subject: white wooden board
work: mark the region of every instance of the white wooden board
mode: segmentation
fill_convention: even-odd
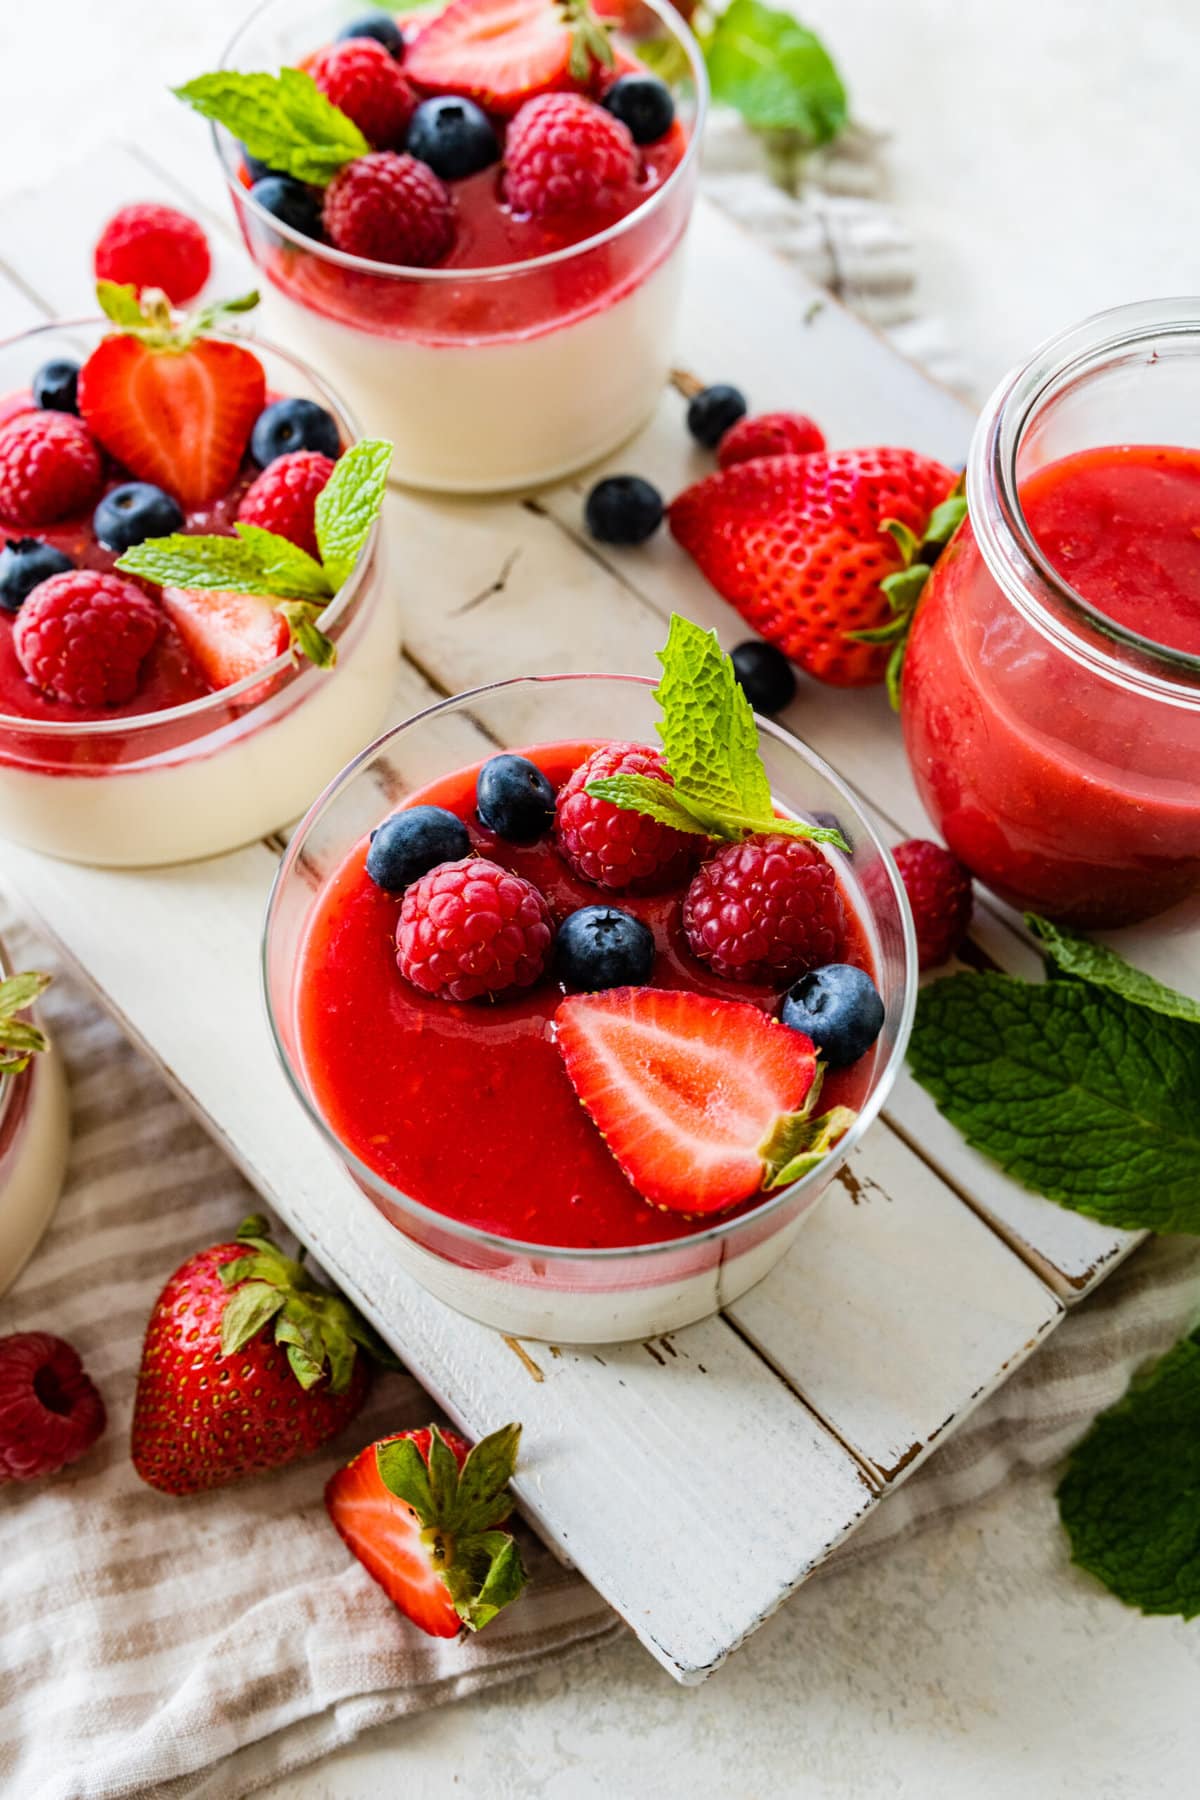
[[[599,1351],[516,1344],[447,1310],[393,1265],[389,1229],[334,1163],[296,1105],[272,1057],[257,991],[260,918],[280,846],[276,840],[206,864],[152,873],[85,871],[7,846],[1,865],[100,993],[287,1222],[314,1249],[456,1419],[476,1433],[514,1415],[527,1426],[519,1500],[538,1530],[588,1575],[677,1679],[700,1680],[1057,1324],[1063,1309],[1134,1243],[1023,1193],[969,1153],[906,1082],[776,1272],[728,1313],[660,1342]],[[664,536],[637,555],[603,551],[580,538],[581,481],[520,501],[447,501],[394,492],[386,518],[405,616],[406,657],[397,668],[395,717],[480,680],[553,668],[649,670],[672,606],[715,624],[729,643],[746,633]],[[709,379],[736,379],[760,406],[801,405],[821,419],[834,442],[899,441],[960,461],[971,422],[960,404],[708,208],[698,215],[679,360]],[[90,309],[86,247],[118,203],[158,195],[208,206],[218,234],[222,288],[248,286],[247,270],[224,218],[224,196],[196,122],[171,116],[154,149],[173,158],[167,171],[120,147],[0,212],[0,328]],[[883,698],[806,688],[787,721],[854,782],[895,837],[923,828]],[[681,396],[668,391],[649,429],[613,463],[649,474],[670,493],[705,465],[683,431]],[[985,912],[977,936],[988,955],[1017,966],[1030,954],[1008,922]]]

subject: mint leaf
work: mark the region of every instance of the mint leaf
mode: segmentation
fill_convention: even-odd
[[[713,98],[736,109],[749,125],[761,130],[794,132],[811,148],[831,140],[844,127],[848,114],[847,94],[834,63],[818,37],[789,14],[761,4],[761,0],[731,0],[703,44]]]
[[[1200,1614],[1200,1331],[1185,1339],[1135,1382],[1121,1401],[1098,1419],[1087,1436],[1072,1453],[1057,1495],[1061,1519],[1070,1541],[1073,1561],[1099,1579],[1116,1597],[1147,1614],[1174,1614],[1190,1620]]]
[[[164,586],[264,595],[283,598],[330,598],[332,591],[323,571],[307,554],[282,537],[258,527],[238,525],[238,536],[174,534],[145,540],[122,554],[115,567]]]
[[[340,457],[329,480],[317,498],[315,513],[316,536],[324,568],[334,591],[348,579],[382,506],[394,446],[385,440],[364,439],[356,443]]]
[[[96,282],[96,297],[104,315],[116,324],[133,329],[141,327],[146,320],[136,287],[132,284],[119,284],[107,279],[101,279]]]
[[[596,779],[588,784],[586,791],[590,797],[606,800],[623,810],[636,811],[662,824],[684,832],[708,836],[708,827],[699,821],[689,809],[676,789],[663,781],[635,773],[625,773]]]
[[[1110,989],[1069,980],[1033,985],[1004,975],[963,973],[936,982],[922,993],[908,1054],[914,1075],[970,1144],[998,1162],[1014,1178],[1059,1204],[1122,1229],[1200,1233],[1200,1035],[1191,1024],[1136,1005]]]
[[[223,125],[256,158],[299,181],[326,186],[344,165],[369,153],[371,146],[358,127],[320,92],[310,74],[288,67],[277,74],[224,71],[203,75],[172,92],[204,117]]]
[[[238,521],[233,528],[241,541],[250,549],[257,560],[261,585],[258,591],[272,596],[328,601],[334,588],[321,564],[288,539],[259,526]]]
[[[21,972],[0,982],[0,1074],[16,1075],[24,1071],[33,1055],[44,1052],[48,1046],[44,1034],[35,1026],[16,1016],[28,1009],[49,985],[52,978],[47,973]]]
[[[330,668],[335,667],[337,656],[336,645],[319,629],[318,620],[324,608],[320,603],[297,600],[282,600],[276,609],[288,625],[294,647],[318,668]]]
[[[1045,950],[1053,971],[1109,989],[1136,1004],[1167,1016],[1200,1023],[1200,1003],[1164,985],[1148,974],[1131,966],[1118,953],[1063,926],[1057,925],[1035,914],[1026,914],[1026,924]]]
[[[676,786],[701,810],[715,817],[733,811],[758,818],[771,816],[773,809],[769,784],[761,760],[753,711],[715,634],[674,613],[670,621],[667,644],[658,656],[664,672],[654,693],[663,712],[657,727]]]

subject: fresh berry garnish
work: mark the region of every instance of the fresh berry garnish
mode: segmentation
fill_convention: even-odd
[[[476,805],[479,818],[485,827],[507,841],[518,844],[531,844],[546,833],[554,821],[555,791],[545,774],[529,759],[508,752],[490,759],[481,766],[476,785]]]
[[[356,125],[376,150],[391,150],[401,147],[416,105],[416,94],[390,51],[374,38],[362,36],[336,42],[308,60],[307,69],[319,90]]]
[[[916,932],[919,968],[923,971],[940,966],[953,956],[965,937],[973,912],[973,890],[970,872],[948,850],[933,841],[916,839],[903,842],[892,853],[908,896]]]
[[[846,926],[845,908],[832,865],[812,843],[802,838],[764,836],[725,846],[699,869],[686,892],[683,905],[683,925],[692,952],[721,978],[750,982],[787,982],[808,969],[832,962],[843,950]]]
[[[101,545],[117,555],[150,537],[164,536],[181,529],[184,523],[183,512],[171,495],[149,482],[128,482],[109,490],[98,504],[93,515],[93,529]]]
[[[36,538],[7,539],[0,553],[0,608],[15,614],[32,591],[41,583],[56,575],[69,572],[74,566],[70,557],[60,550]]]
[[[238,521],[259,526],[287,539],[314,557],[318,556],[315,522],[316,503],[334,470],[335,463],[317,451],[298,451],[278,458],[262,471],[247,490],[238,506]]]
[[[0,429],[0,516],[10,523],[25,526],[47,525],[88,508],[95,500],[103,482],[103,467],[97,447],[86,426],[78,418],[62,412],[44,411],[20,413]]]
[[[0,1484],[30,1481],[54,1473],[82,1457],[103,1434],[107,1412],[100,1394],[83,1368],[80,1357],[70,1343],[37,1330],[0,1337]]]
[[[119,576],[74,568],[42,582],[23,603],[13,630],[13,646],[25,675],[39,690],[61,701],[94,708],[125,703],[135,695],[143,662],[159,636],[160,616],[155,603],[137,586]]]
[[[301,450],[316,452],[335,461],[341,453],[341,440],[336,422],[328,411],[312,400],[300,396],[274,401],[264,409],[255,422],[250,437],[250,455],[264,469],[282,456]]]
[[[55,359],[45,363],[35,372],[31,385],[33,399],[37,408],[72,414],[77,414],[77,389],[79,366],[76,362],[66,359]]]
[[[882,681],[923,577],[911,558],[945,503],[955,476],[940,463],[909,450],[884,448],[756,459],[728,468],[688,488],[669,507],[670,529],[710,582],[755,630],[815,677],[840,687]]]
[[[328,1481],[324,1496],[330,1518],[349,1549],[402,1612],[426,1634],[447,1639],[483,1627],[520,1593],[526,1579],[515,1540],[500,1528],[513,1509],[506,1486],[514,1473],[520,1427],[512,1424],[488,1436],[472,1449],[457,1433],[435,1427],[399,1433],[368,1446]]]
[[[154,301],[143,307],[140,324],[129,324],[121,295],[100,285],[99,298],[121,328],[103,339],[84,365],[79,378],[79,404],[84,420],[99,442],[133,475],[173,494],[185,507],[199,507],[229,491],[238,473],[252,428],[265,403],[266,385],[262,364],[247,346],[202,335],[218,309],[175,322],[166,307]],[[218,310],[246,311],[249,300]]]
[[[200,293],[211,273],[210,251],[204,232],[195,221],[177,209],[157,203],[140,203],[124,207],[108,221],[94,250],[93,267],[96,278],[141,290],[160,289],[174,305],[184,305]]]
[[[265,1220],[254,1216],[245,1221],[234,1240],[206,1248],[183,1263],[166,1283],[152,1310],[143,1346],[131,1431],[131,1456],[138,1475],[151,1486],[170,1495],[190,1494],[287,1465],[316,1450],[353,1418],[363,1405],[371,1373],[364,1349],[380,1360],[390,1360],[372,1331],[343,1297],[319,1284],[308,1267],[284,1255],[269,1239]]]
[[[405,147],[409,153],[428,165],[443,182],[462,179],[499,161],[500,148],[496,133],[486,115],[475,103],[460,96],[445,95],[428,98],[418,106],[409,129]]]
[[[636,545],[646,541],[658,529],[663,517],[664,509],[661,495],[651,483],[639,476],[621,475],[602,479],[590,490],[585,503],[585,521],[590,535],[598,541],[620,545]]]
[[[636,144],[643,146],[658,141],[670,130],[675,118],[675,104],[669,88],[655,76],[631,73],[619,77],[604,93],[601,104],[628,128]]]
[[[355,19],[338,31],[336,42],[358,39],[370,39],[382,45],[395,60],[402,61],[405,45],[401,29],[392,15],[385,12],[374,12]]]
[[[322,230],[322,211],[320,198],[305,184],[285,176],[266,174],[252,182],[250,195],[262,208],[283,224],[307,237],[319,238]]]
[[[886,1012],[877,988],[866,971],[852,964],[833,963],[804,974],[784,998],[780,1022],[811,1039],[823,1061],[833,1070],[851,1066],[874,1044],[883,1025]]]
[[[632,1185],[652,1205],[675,1212],[702,1215],[726,1209],[769,1187],[788,1185],[823,1155],[854,1117],[841,1108],[819,1120],[807,1116],[817,1094],[817,1056],[810,1042],[751,1005],[688,992],[641,987],[566,998],[555,1014],[555,1037],[574,1090]]]
[[[628,128],[593,102],[577,94],[553,94],[528,101],[517,114],[509,128],[505,149],[505,196],[514,212],[536,218],[569,217],[609,212],[625,202],[639,172],[638,152]]]
[[[786,708],[795,697],[797,685],[793,667],[776,647],[761,640],[750,640],[735,647],[731,653],[731,659],[737,680],[754,710],[764,716],[770,717]]]
[[[552,918],[544,897],[532,883],[484,858],[468,858],[438,866],[406,889],[396,929],[396,958],[401,974],[419,990],[459,1003],[499,995],[536,983],[549,962],[553,933]]]
[[[558,980],[571,989],[587,992],[642,985],[650,979],[655,957],[655,939],[649,927],[633,914],[611,905],[594,905],[578,909],[566,917],[560,925],[555,944],[554,972]]]
[[[630,743],[605,744],[586,759],[564,784],[557,798],[555,827],[559,848],[575,874],[597,885],[615,890],[665,886],[688,875],[703,847],[703,838],[663,823],[639,811],[621,808],[608,799],[594,797],[586,791],[590,783],[615,776],[634,776],[670,786],[674,783],[662,753],[649,746]]]
[[[161,603],[191,657],[213,689],[225,688],[263,669],[288,650],[290,638],[287,622],[270,597],[222,590],[180,588],[168,585],[161,588]]]
[[[717,462],[722,469],[759,458],[789,454],[810,454],[823,451],[826,446],[824,435],[816,424],[805,415],[784,412],[740,418],[722,434],[717,445]]]
[[[430,805],[403,809],[392,815],[372,832],[366,859],[366,870],[370,879],[385,892],[399,893],[440,864],[460,861],[469,856],[471,847],[468,831],[460,818],[448,810]]]
[[[326,192],[323,210],[324,227],[334,246],[348,253],[391,264],[418,267],[433,266],[447,254],[454,240],[454,208],[448,191],[430,168],[413,156],[380,151],[347,164],[334,178]]]
[[[455,0],[421,29],[416,42],[409,48],[405,65],[412,81],[430,93],[449,93],[468,97],[493,114],[511,116],[530,98],[565,86],[570,78],[585,84],[594,68],[613,63],[613,53],[605,31],[581,0]]]
[[[744,395],[735,387],[725,384],[718,384],[702,389],[689,400],[686,416],[687,427],[693,438],[706,448],[715,449],[722,438],[747,412],[747,403]]]

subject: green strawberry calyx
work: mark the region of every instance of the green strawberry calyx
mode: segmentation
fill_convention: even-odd
[[[560,11],[571,32],[571,42],[568,66],[568,71],[572,79],[583,82],[590,80],[596,64],[610,68],[615,65],[615,55],[610,36],[612,27],[598,18],[587,0],[560,0]]]
[[[167,296],[159,289],[138,290],[135,286],[101,279],[96,284],[97,301],[106,318],[120,328],[120,335],[136,337],[152,350],[183,352],[207,333],[220,328],[228,321],[253,310],[260,303],[257,290],[229,300],[212,302],[189,313],[173,308]]]
[[[221,1320],[221,1355],[232,1356],[269,1326],[275,1343],[284,1350],[294,1377],[305,1392],[326,1378],[330,1392],[338,1395],[348,1389],[360,1348],[382,1365],[396,1367],[395,1359],[376,1333],[342,1295],[320,1285],[302,1261],[288,1257],[268,1236],[267,1222],[259,1215],[250,1215],[235,1234],[246,1253],[223,1264],[218,1274],[230,1295]]]
[[[764,1167],[763,1190],[769,1192],[788,1186],[802,1178],[824,1159],[858,1117],[850,1107],[838,1106],[817,1117],[813,1115],[823,1084],[826,1065],[818,1063],[813,1082],[803,1105],[797,1112],[779,1115],[759,1151]]]
[[[513,1422],[475,1443],[460,1469],[456,1457],[436,1426],[430,1428],[428,1462],[412,1437],[398,1437],[375,1446],[379,1477],[390,1493],[410,1507],[422,1528],[422,1541],[460,1619],[472,1632],[481,1629],[520,1593],[527,1579],[515,1539],[499,1528],[510,1516],[514,1503],[507,1486],[515,1471],[521,1426]]]
[[[590,781],[585,792],[625,810],[636,811],[683,832],[736,842],[752,835],[784,835],[826,843],[846,852],[849,847],[839,831],[778,815],[758,746],[758,730],[753,711],[716,636],[677,614],[671,617],[667,644],[658,657],[664,671],[655,693],[662,715],[657,725],[671,782],[627,772]]]
[[[893,615],[884,625],[847,634],[854,642],[893,646],[886,673],[887,692],[894,710],[899,710],[901,682],[908,639],[919,601],[937,558],[968,514],[963,481],[961,476],[948,496],[932,512],[920,539],[898,518],[883,519],[880,528],[892,538],[902,557],[902,567],[879,582]]]
[[[37,972],[21,972],[0,982],[0,1075],[17,1075],[26,1070],[33,1055],[45,1052],[48,1046],[46,1037],[37,1026],[20,1017],[48,987],[53,978],[48,974]]]

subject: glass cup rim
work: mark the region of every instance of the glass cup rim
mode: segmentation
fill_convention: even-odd
[[[1047,559],[1028,525],[1016,483],[1016,457],[1025,432],[1044,403],[1105,356],[1171,335],[1194,335],[1200,351],[1200,297],[1185,296],[1128,303],[1099,311],[1045,339],[1025,362],[1004,376],[982,409],[970,443],[966,475],[969,519],[990,574],[1017,609],[1048,638],[1072,656],[1125,688],[1134,688],[1178,705],[1200,707],[1200,656],[1169,647],[1112,620],[1062,577]],[[1073,624],[1132,653],[1137,663],[1108,651],[1090,635],[1084,638]]]
[[[215,712],[254,689],[297,667],[291,650],[239,681],[183,704],[148,713],[88,721],[34,719],[0,712],[0,734],[11,732],[56,741],[80,737],[132,736]],[[350,409],[308,364],[272,341],[247,332],[214,328],[203,335],[260,349],[288,364],[314,389],[322,404],[331,411],[349,446],[359,441],[363,433]],[[372,565],[378,544],[379,522],[377,518],[364,545],[355,568],[319,617],[325,628],[335,625],[356,597]],[[66,333],[104,327],[116,331],[113,321],[97,315],[68,319],[55,319],[0,338],[0,353],[47,333]],[[250,718],[255,709],[251,706],[243,716]]]
[[[472,268],[432,268],[386,263],[338,250],[304,235],[262,207],[240,180],[228,147],[235,142],[232,134],[214,122],[210,127],[214,149],[236,206],[245,205],[258,222],[297,249],[353,272],[409,282],[450,282],[462,286],[511,278],[558,265],[609,243],[655,212],[679,186],[698,157],[709,103],[709,87],[705,64],[697,40],[684,19],[664,0],[638,0],[684,49],[695,88],[696,110],[686,151],[663,185],[630,212],[585,240],[525,261]],[[221,53],[219,70],[233,69],[241,41],[264,15],[287,4],[287,0],[261,0],[239,25]]]
[[[0,1073],[0,1131],[2,1131],[12,1106],[20,1077],[6,1071]],[[0,981],[8,979],[14,972],[5,941],[0,937]]]
[[[386,730],[353,758],[319,795],[296,828],[275,873],[266,906],[260,946],[260,987],[275,1054],[304,1111],[356,1182],[395,1197],[399,1206],[433,1227],[474,1246],[545,1261],[602,1264],[629,1258],[648,1259],[724,1239],[746,1225],[757,1224],[818,1183],[821,1165],[752,1209],[685,1236],[630,1246],[574,1247],[516,1239],[466,1224],[404,1193],[367,1165],[337,1137],[309,1095],[284,1042],[272,997],[269,956],[275,921],[284,890],[304,851],[310,832],[369,761],[401,735],[449,711],[522,686],[570,682],[614,682],[651,689],[657,684],[653,677],[598,671],[523,675],[481,685],[438,701]],[[876,831],[855,792],[809,745],[773,722],[755,714],[756,725],[833,786],[885,870],[899,914],[904,946],[903,996],[894,1045],[854,1122],[835,1148],[840,1162],[851,1154],[880,1113],[903,1062],[917,1005],[917,953],[915,929],[906,891],[888,846]]]

